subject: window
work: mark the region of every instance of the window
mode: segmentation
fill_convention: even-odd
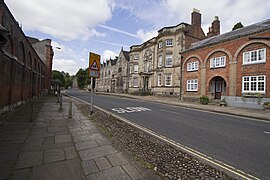
[[[172,74],[170,73],[166,74],[165,75],[165,86],[172,86]]]
[[[261,49],[245,52],[243,54],[243,64],[253,64],[257,63],[266,62],[266,49],[264,48],[265,49]]]
[[[166,55],[166,59],[165,64],[166,67],[172,67],[172,55]]]
[[[161,40],[158,44],[158,49],[161,49],[163,46],[163,44]]]
[[[187,91],[198,91],[198,80],[196,79],[192,79],[194,80],[187,80]]]
[[[265,81],[266,83],[265,79],[265,75],[261,75],[259,76],[246,76],[242,77],[242,92],[248,92],[257,93],[257,92],[261,93],[265,93],[265,84],[266,86]]]
[[[167,39],[166,42],[166,46],[173,46],[173,40],[171,39]]]
[[[222,57],[218,57],[210,59],[210,68],[214,68],[225,67],[226,61],[226,57],[224,56],[220,56]]]
[[[138,78],[134,78],[133,81],[133,87],[138,87]]]
[[[134,54],[134,60],[139,60],[139,54]]]
[[[198,61],[194,62],[192,62],[187,64],[187,71],[194,71],[198,70]]]
[[[138,73],[138,65],[134,65],[134,73]]]
[[[158,57],[158,67],[162,67],[162,55],[161,55],[159,56]]]
[[[161,86],[161,74],[158,74],[157,77],[157,86]]]
[[[130,74],[132,74],[132,65],[130,65]]]

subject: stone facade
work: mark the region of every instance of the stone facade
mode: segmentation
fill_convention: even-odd
[[[205,39],[206,37],[201,27],[201,15],[198,10],[193,10],[191,18],[191,24],[181,23],[175,26],[161,28],[158,32],[158,36],[153,38],[146,42],[140,45],[131,46],[130,53],[130,65],[129,92],[132,93],[138,91],[149,92],[155,95],[172,96],[179,96],[180,92],[180,56],[179,52],[181,52],[190,47],[191,44],[197,41]]]
[[[194,44],[187,51],[182,53],[182,98],[188,100],[197,100],[200,96],[205,95],[213,99],[225,99],[229,105],[235,106],[255,108],[262,108],[262,102],[270,100],[270,45],[269,36],[270,38],[270,20],[266,20],[249,26],[204,40]]]
[[[123,48],[122,48],[117,58],[113,60],[111,59],[108,60],[102,64],[101,65],[100,73],[100,77],[97,81],[96,89],[97,91],[110,92],[116,92],[120,93],[129,91],[128,90],[129,84],[129,52],[123,50]]]
[[[45,86],[45,76],[47,69],[46,65],[39,56],[23,32],[17,21],[16,21],[6,5],[3,0],[1,0],[0,3],[0,93],[0,114],[5,111],[10,110],[30,100],[31,98],[40,96],[44,92]]]

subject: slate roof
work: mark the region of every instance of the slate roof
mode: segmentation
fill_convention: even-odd
[[[202,40],[192,44],[190,48],[186,51],[189,51],[208,46],[220,43],[231,40],[236,39],[247,36],[253,34],[265,31],[270,29],[270,19],[267,19],[267,20],[260,22],[232,31],[216,36]]]
[[[130,61],[129,52],[127,51],[123,51],[124,56],[127,61]]]

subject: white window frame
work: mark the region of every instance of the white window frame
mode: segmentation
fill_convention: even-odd
[[[165,67],[172,67],[173,61],[172,63],[173,59],[173,55],[171,54],[167,54],[165,60]]]
[[[138,61],[139,59],[139,54],[134,54],[134,56],[133,60]]]
[[[216,68],[225,67],[226,65],[226,56],[222,56],[218,57],[212,58],[210,60],[210,68]]]
[[[251,51],[243,52],[243,65],[250,64],[265,63],[266,61],[266,48],[262,48],[262,49],[253,50]],[[262,56],[264,57],[261,57]]]
[[[187,80],[187,91],[198,91],[198,79],[190,79],[192,80]]]
[[[256,76],[243,76],[242,79],[242,93],[265,93],[266,91],[266,76],[264,75],[260,75]],[[260,84],[263,83],[263,90],[259,90],[259,84]],[[251,89],[253,88],[253,85],[255,85],[255,89]]]
[[[138,65],[136,64],[134,65],[133,66],[134,70],[134,74],[138,74]]]
[[[162,80],[161,74],[157,74],[157,86],[159,86],[160,88],[161,84],[161,78]]]
[[[165,75],[164,73],[164,78],[165,86],[170,87],[168,86],[172,86],[172,74],[170,73],[166,73]]]
[[[163,63],[163,61],[162,63],[163,59],[162,55],[159,55],[158,58],[158,67],[162,67]]]
[[[166,47],[172,47],[173,45],[173,39],[166,39]]]
[[[161,49],[163,46],[163,42],[161,41],[159,41],[158,45],[158,49]]]
[[[132,70],[133,66],[131,64],[130,66],[130,74],[132,74]]]
[[[138,83],[139,85],[138,81],[138,77],[134,77],[133,80],[133,87],[138,87]]]
[[[187,64],[187,71],[197,71],[198,70],[198,66],[199,62],[197,61],[193,62],[191,62]]]

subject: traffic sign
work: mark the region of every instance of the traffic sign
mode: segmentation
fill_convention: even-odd
[[[89,76],[95,78],[99,78],[100,74],[100,55],[90,52],[89,55]]]

